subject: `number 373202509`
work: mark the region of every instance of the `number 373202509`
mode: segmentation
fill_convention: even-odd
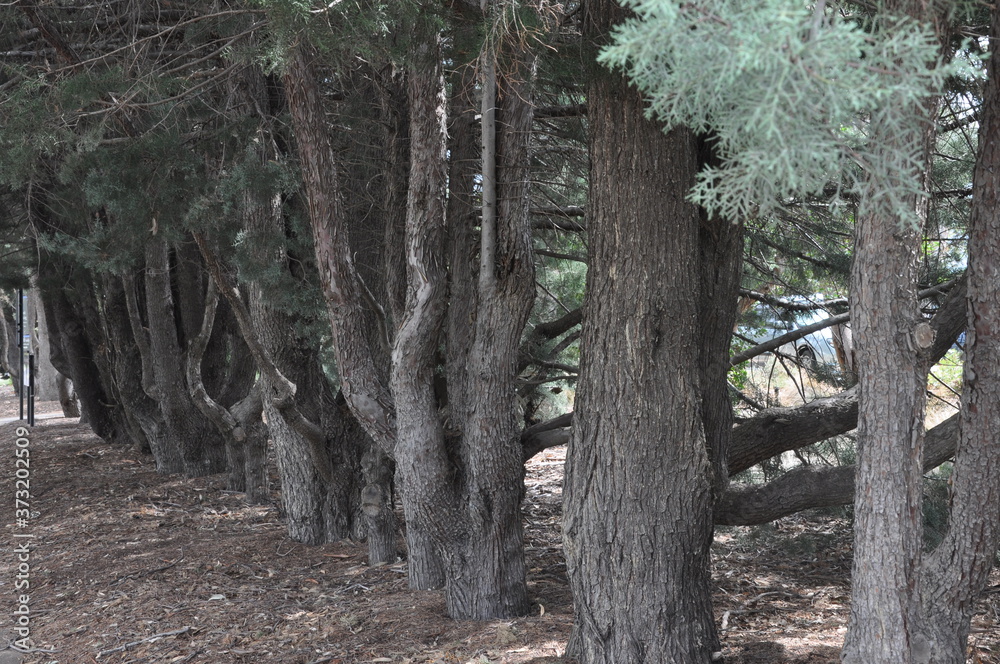
[[[26,519],[30,517],[30,506],[29,502],[30,496],[30,482],[29,478],[30,474],[30,452],[28,448],[24,447],[18,447],[15,451],[16,458],[15,463],[16,467],[15,504],[15,518],[20,519]]]

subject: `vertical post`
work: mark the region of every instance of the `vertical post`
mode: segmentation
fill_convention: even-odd
[[[28,398],[28,422],[29,426],[34,426],[35,422],[35,354],[28,354],[28,388],[27,392]]]
[[[25,404],[24,395],[24,300],[23,289],[18,289],[17,323],[16,328],[18,344],[18,380],[20,384],[16,387],[19,397],[19,419],[23,420],[25,415],[24,410]]]

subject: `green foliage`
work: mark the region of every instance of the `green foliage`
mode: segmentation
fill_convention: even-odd
[[[337,2],[302,0],[254,0],[253,5],[267,10],[269,22],[268,40],[262,51],[262,61],[271,71],[280,71],[289,48],[301,40],[306,40],[323,54],[326,64],[334,66],[350,66],[353,60],[358,57],[371,61],[405,61],[414,39],[422,39],[429,31],[442,30],[446,24],[438,12],[443,10],[434,4],[409,1],[383,2],[376,0],[364,0],[353,2]]]
[[[637,16],[616,31],[614,44],[603,51],[602,62],[623,69],[649,97],[651,113],[671,127],[682,124],[713,136],[723,165],[702,172],[690,198],[729,219],[768,213],[790,198],[819,195],[833,182],[838,193],[888,205],[901,220],[914,218],[907,198],[920,192],[920,131],[908,131],[920,118],[914,110],[943,88],[946,77],[964,70],[961,64],[940,65],[938,42],[930,29],[907,18],[882,16],[877,30],[867,31],[835,10],[816,14],[804,4],[778,0],[745,3],[726,0],[686,3],[669,0],[630,0]],[[860,114],[870,114],[872,125],[887,129],[899,139],[892,149],[867,141]]]

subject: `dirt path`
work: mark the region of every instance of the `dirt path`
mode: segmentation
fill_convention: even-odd
[[[404,563],[374,568],[365,565],[365,546],[348,542],[310,548],[287,539],[275,489],[271,506],[245,506],[241,495],[224,491],[221,477],[186,480],[154,473],[149,459],[133,450],[109,446],[71,419],[42,420],[30,431],[30,519],[21,527],[14,521],[13,496],[1,501],[0,519],[7,531],[0,558],[1,637],[13,638],[17,547],[29,535],[30,628],[34,646],[54,651],[28,653],[23,662],[56,664],[161,662],[218,664],[255,663],[302,664],[379,662],[460,664],[561,662],[573,615],[559,535],[563,449],[549,450],[529,463],[525,509],[532,616],[484,623],[447,620],[441,593],[408,591]],[[845,521],[831,517],[782,520],[775,528],[722,529],[717,539],[715,566],[717,619],[723,628],[726,662],[740,664],[835,664],[848,615],[849,530]],[[979,664],[1000,664],[997,630],[1000,592],[988,594],[974,623]],[[0,425],[0,458],[10,495],[14,492],[16,424]]]

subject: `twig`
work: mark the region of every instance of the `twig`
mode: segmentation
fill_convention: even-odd
[[[180,629],[172,631],[160,633],[114,648],[101,651],[98,653],[97,658],[116,652],[127,650],[142,643],[154,641],[169,636],[175,636],[189,632],[192,627],[186,626]]]
[[[126,574],[119,577],[108,585],[114,585],[125,579],[132,577],[136,579],[151,575],[172,568],[184,560],[184,558],[182,558],[168,565],[155,569],[143,571],[138,571]]]
[[[318,659],[312,660],[312,661],[307,664],[325,664],[333,661],[335,655],[331,654],[327,655],[325,654]]]

